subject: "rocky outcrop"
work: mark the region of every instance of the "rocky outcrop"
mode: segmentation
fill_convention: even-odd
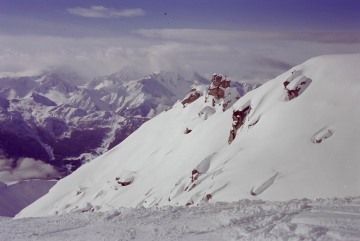
[[[232,81],[223,79],[222,75],[214,74],[212,77],[210,84],[205,90],[201,87],[197,88],[193,88],[190,92],[181,102],[184,108],[195,101],[203,95],[205,95],[205,103],[209,102],[212,106],[205,106],[204,109],[199,112],[199,117],[204,116],[205,120],[209,115],[212,115],[215,111],[216,113],[215,106],[221,106],[223,111],[224,111],[231,107],[240,97],[239,91],[237,89],[242,84],[237,84],[237,88],[230,87]]]
[[[285,89],[287,94],[286,98],[287,102],[297,97],[305,91],[310,84],[311,84],[312,80],[304,75],[303,75],[301,70],[294,70],[291,74],[291,76],[283,83],[284,89]]]
[[[41,95],[34,92],[33,92],[31,96],[36,103],[47,106],[56,106],[57,104],[53,101],[46,97]]]
[[[225,79],[222,79],[222,75],[213,74],[212,81],[211,85],[208,90],[208,94],[213,96],[218,99],[221,99],[225,97],[225,89],[229,87],[230,87],[230,82],[232,82]]]
[[[180,102],[182,103],[184,108],[186,107],[186,105],[190,104],[196,100],[201,96],[201,93],[196,90],[197,89],[192,89],[191,92]]]
[[[230,107],[234,102],[240,98],[240,95],[236,88],[230,88],[231,81],[229,80],[223,79],[223,75],[214,74],[213,75],[210,86],[209,86],[206,97],[206,101],[210,101],[214,108],[217,104],[218,105],[222,106],[222,110],[224,111]]]
[[[243,125],[247,115],[249,114],[251,110],[251,106],[247,106],[241,110],[234,110],[232,116],[233,121],[232,126],[228,140],[228,142],[230,145],[235,138],[237,133],[237,131],[242,125]]]

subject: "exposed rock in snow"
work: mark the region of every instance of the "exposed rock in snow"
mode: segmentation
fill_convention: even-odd
[[[305,91],[307,87],[311,84],[312,80],[303,75],[301,70],[296,70],[298,71],[293,71],[291,75],[283,84],[285,89],[287,93],[287,95],[285,99],[289,101],[297,97]]]
[[[192,130],[187,128],[186,128],[184,132],[184,134],[188,134],[191,133]]]
[[[120,184],[122,186],[127,186],[131,184],[134,180],[135,178],[135,174],[137,173],[128,170],[124,170],[115,178],[118,184]]]
[[[57,104],[53,101],[44,96],[41,95],[34,92],[31,96],[35,102],[46,106],[56,106]]]
[[[324,140],[330,137],[334,134],[334,131],[333,130],[326,127],[324,128],[323,128],[315,134],[312,138],[312,142],[315,143],[320,143]]]
[[[251,110],[251,106],[249,105],[245,106],[247,107],[240,109],[242,110],[233,110],[232,118],[233,120],[232,126],[232,130],[230,130],[230,134],[228,139],[228,143],[231,144],[234,139],[235,139],[237,132],[238,129],[243,126],[243,125],[246,120],[246,118],[249,114]],[[248,124],[252,126],[253,126],[255,122],[251,123],[253,124]]]
[[[197,89],[192,89],[191,92],[180,102],[183,104],[184,108],[185,108],[187,104],[190,104],[196,100],[201,96],[201,93],[197,91],[195,90]]]
[[[211,102],[213,107],[218,104],[223,107],[223,111],[224,111],[231,107],[235,102],[237,100],[240,98],[240,94],[238,92],[235,88],[229,88],[230,86],[231,81],[229,80],[223,79],[222,75],[214,74],[212,78],[212,81],[210,85],[206,94],[205,102],[209,101]]]

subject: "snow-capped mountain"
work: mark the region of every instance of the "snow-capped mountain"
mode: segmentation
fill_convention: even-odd
[[[224,102],[214,101],[209,94],[211,89],[199,88],[194,89],[188,100],[174,105],[172,109],[162,113],[144,124],[119,145],[91,162],[84,165],[72,174],[61,180],[44,196],[18,214],[16,218],[51,215],[72,212],[99,211],[112,210],[121,207],[179,205],[191,206],[209,202],[226,201],[234,201],[243,199],[287,200],[297,198],[341,197],[358,195],[360,190],[359,169],[358,159],[360,150],[357,139],[360,135],[358,97],[360,93],[360,70],[358,66],[360,54],[317,57],[295,67],[242,97],[231,107],[224,111]],[[212,84],[214,88],[222,85],[215,76]]]
[[[74,73],[68,73],[59,71],[45,72],[41,75],[37,76],[14,78],[0,78],[0,157],[13,160],[10,168],[16,168],[18,158],[31,158],[52,164],[64,175],[71,172],[80,166],[83,162],[91,160],[118,144],[145,122],[163,111],[168,109],[178,100],[183,98],[193,85],[205,82],[204,78],[196,73],[188,79],[177,73],[167,72],[154,73],[142,78],[134,71],[125,70],[110,75],[97,78],[87,83]]]

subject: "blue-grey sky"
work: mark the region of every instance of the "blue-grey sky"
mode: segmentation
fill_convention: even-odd
[[[35,73],[50,67],[64,67],[76,70],[89,77],[114,72],[126,67],[145,73],[162,70],[174,70],[182,72],[198,71],[203,74],[224,73],[238,80],[257,81],[263,82],[316,55],[360,52],[360,2],[356,0],[111,0],[0,0],[0,76]]]

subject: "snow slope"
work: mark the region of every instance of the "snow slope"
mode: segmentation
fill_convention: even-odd
[[[179,102],[172,109],[159,115],[146,123],[123,142],[108,152],[80,168],[71,175],[61,180],[44,196],[18,214],[17,218],[52,215],[70,212],[105,211],[116,209],[122,206],[129,207],[142,206],[146,207],[170,205],[197,205],[208,202],[227,201],[236,201],[240,199],[288,200],[296,198],[305,198],[358,196],[360,190],[359,163],[360,149],[357,141],[360,135],[359,117],[360,109],[358,102],[360,91],[360,54],[317,57],[295,67],[244,96],[234,104],[233,109],[242,110],[250,105],[251,109],[230,146],[227,139],[233,123],[231,108],[223,112],[220,106],[214,106],[216,112],[205,119],[198,114],[205,106],[211,106],[211,102],[205,103],[206,94],[184,108]],[[192,172],[201,162],[206,172],[199,174],[192,183],[191,178]],[[283,84],[287,79],[290,83],[287,88],[296,91],[298,96],[290,100]],[[123,186],[122,179],[127,179],[130,174],[133,181],[129,185]],[[191,133],[184,134],[185,128],[192,129]]]
[[[48,217],[19,219],[15,220],[0,217],[0,240],[25,241],[47,240],[52,241],[75,240],[79,241],[118,240],[124,241],[133,240],[137,241],[144,240],[148,241],[167,240],[199,241],[244,240],[275,241],[282,240],[355,241],[360,239],[360,197],[356,198],[311,200],[306,199],[281,202],[260,201],[247,199],[232,203],[218,203],[195,207],[177,207],[171,206],[147,208],[122,208],[104,213],[100,212],[74,213]]]

